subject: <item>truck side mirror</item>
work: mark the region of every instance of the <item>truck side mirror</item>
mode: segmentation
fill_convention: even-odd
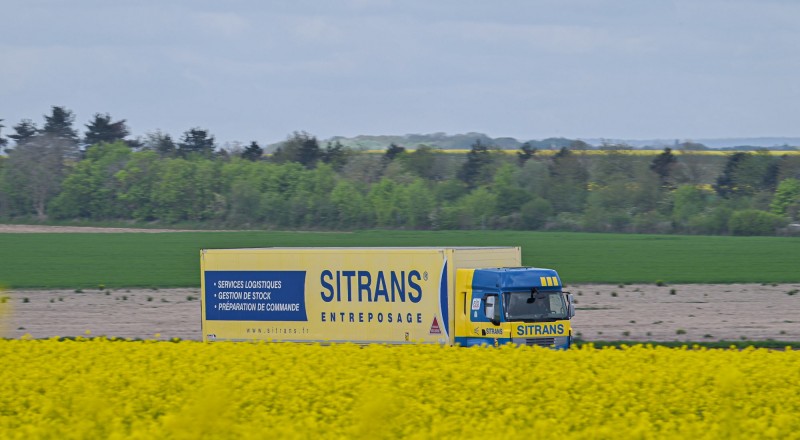
[[[499,325],[500,321],[500,310],[499,306],[497,302],[498,296],[496,295],[487,295],[484,299],[484,313],[486,317],[490,319],[493,324]]]
[[[575,311],[574,298],[573,294],[569,293],[567,293],[568,310],[568,314],[569,318],[571,318],[575,316]]]

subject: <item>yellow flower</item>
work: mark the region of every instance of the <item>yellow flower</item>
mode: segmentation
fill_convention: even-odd
[[[617,349],[585,347],[569,351],[553,351],[536,347],[465,348],[422,345],[361,347],[350,344],[325,346],[282,343],[216,343],[112,340],[103,338],[58,341],[53,338],[46,340],[0,340],[3,374],[0,383],[0,437],[14,439],[45,438],[99,438],[140,439],[163,438],[472,438],[491,436],[501,438],[545,437],[588,438],[797,438],[800,431],[800,351],[738,350],[674,349],[639,345]]]

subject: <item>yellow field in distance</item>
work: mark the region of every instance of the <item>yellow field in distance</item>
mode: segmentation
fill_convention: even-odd
[[[672,149],[672,153],[677,155],[718,156],[727,156],[738,152],[742,152],[754,154],[766,154],[774,156],[784,156],[782,155],[796,156],[800,155],[800,150],[764,150],[742,151],[718,150],[686,150]],[[634,149],[618,150],[571,150],[569,152],[580,155],[593,156],[606,155],[612,153],[624,155],[645,156],[654,156],[663,153],[663,149],[659,150],[650,150]],[[432,151],[439,153],[454,154],[466,154],[471,151],[468,149],[433,149]],[[550,156],[555,155],[560,150],[549,150],[537,150],[535,155]],[[489,150],[507,154],[517,154],[520,150],[503,149],[505,150]],[[386,150],[362,150],[361,152],[372,154],[384,154]],[[405,149],[409,152],[416,151],[413,149]]]

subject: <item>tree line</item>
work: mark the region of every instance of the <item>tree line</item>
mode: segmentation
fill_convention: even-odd
[[[257,142],[220,150],[207,129],[191,128],[176,141],[168,134],[157,132],[132,140],[124,119],[115,121],[107,114],[96,114],[81,136],[74,127],[74,114],[63,107],[53,107],[41,128],[27,119],[13,126],[13,147],[0,136],[6,155],[0,158],[0,218],[19,221],[125,221],[168,224],[186,223],[212,227],[347,230],[369,228],[418,229],[494,229],[616,232],[762,235],[788,234],[800,215],[800,155],[775,156],[764,152],[738,152],[724,156],[711,156],[682,151],[680,155],[667,147],[658,155],[633,155],[611,148],[598,155],[585,155],[567,146],[552,154],[544,154],[528,143],[512,154],[476,139],[467,154],[448,153],[421,144],[412,150],[392,143],[379,153],[350,150],[338,142],[322,143],[310,133],[294,132],[273,153],[266,156]]]

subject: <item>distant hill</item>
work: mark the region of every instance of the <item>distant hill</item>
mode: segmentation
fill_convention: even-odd
[[[600,146],[605,142],[615,144],[625,144],[637,148],[657,148],[672,147],[687,142],[697,144],[701,144],[709,148],[718,149],[755,149],[759,148],[778,149],[795,149],[800,148],[800,137],[758,137],[756,138],[715,138],[693,139],[660,139],[638,140],[596,139],[582,139],[586,142],[594,146]]]
[[[426,134],[386,135],[381,136],[361,135],[353,138],[335,137],[330,141],[338,141],[349,148],[371,150],[384,149],[393,144],[407,148],[413,149],[421,145],[442,149],[469,149],[475,142],[479,141],[486,145],[495,145],[504,149],[515,149],[522,145],[514,138],[500,138],[494,139],[482,133],[472,133],[449,135],[444,133]]]
[[[584,139],[550,138],[539,140],[520,140],[510,137],[501,137],[493,138],[485,134],[474,132],[450,135],[440,132],[428,134],[383,135],[361,135],[354,137],[346,137],[338,136],[320,141],[322,148],[329,142],[339,142],[346,147],[356,150],[383,150],[394,144],[411,150],[423,145],[439,149],[470,149],[478,140],[483,144],[503,149],[517,150],[526,142],[536,149],[559,149],[577,142],[585,142],[589,148],[599,148],[604,145],[625,145],[642,149],[661,149],[678,145],[687,142],[715,149],[733,149],[750,150],[759,148],[778,149],[800,149],[800,137],[721,138],[709,139],[657,139],[641,140],[619,139]],[[268,145],[267,151],[273,151],[280,143]]]
[[[485,145],[492,146],[502,149],[518,149],[526,142],[510,137],[501,137],[493,138],[485,134],[472,132],[472,133],[448,135],[442,132],[429,134],[410,134],[394,136],[390,135],[375,136],[367,135],[362,135],[351,138],[343,137],[334,137],[328,140],[332,142],[338,141],[349,148],[368,150],[385,149],[393,143],[411,150],[423,145],[439,149],[469,149],[478,141]],[[532,147],[540,149],[559,149],[564,146],[568,146],[574,141],[566,138],[550,138],[542,140],[532,140],[528,141]]]

